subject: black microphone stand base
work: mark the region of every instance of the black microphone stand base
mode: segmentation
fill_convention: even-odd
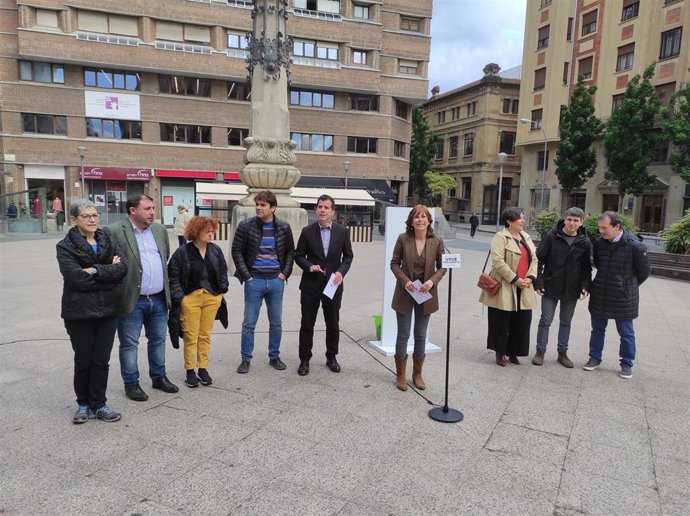
[[[453,423],[462,421],[464,417],[462,412],[454,409],[451,409],[446,406],[444,407],[438,407],[431,409],[428,413],[429,417],[437,421],[442,422],[449,423]]]

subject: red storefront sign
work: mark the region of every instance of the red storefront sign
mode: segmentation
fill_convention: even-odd
[[[159,177],[185,178],[190,179],[206,179],[215,180],[218,172],[210,171],[175,170],[165,169],[156,169],[155,174]],[[231,181],[240,179],[239,173],[233,172],[224,172],[223,175],[224,180],[229,180]]]
[[[167,195],[163,196],[163,206],[170,207],[174,206],[173,205],[173,196],[170,196]]]
[[[84,167],[83,175],[84,179],[99,180],[141,181],[149,181],[151,177],[151,169],[145,169],[121,168],[115,167]]]

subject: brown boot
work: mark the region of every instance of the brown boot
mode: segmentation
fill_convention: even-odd
[[[567,352],[558,352],[558,357],[557,361],[565,367],[568,368],[572,368],[575,366],[574,365],[567,355]]]
[[[421,390],[425,390],[426,386],[422,376],[422,372],[425,356],[419,359],[413,356],[413,370],[412,377],[414,385]]]
[[[404,359],[401,359],[395,356],[396,372],[396,386],[399,390],[406,391],[408,387],[406,380],[406,367],[408,355],[405,355]]]
[[[532,360],[532,364],[535,365],[539,366],[543,365],[544,361],[544,353],[539,351],[536,351],[534,356]]]

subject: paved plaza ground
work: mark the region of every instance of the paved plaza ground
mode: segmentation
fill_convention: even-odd
[[[635,321],[639,354],[631,381],[618,378],[617,335],[610,329],[601,370],[586,372],[580,368],[587,358],[589,315],[583,303],[574,316],[570,354],[577,368],[568,370],[556,363],[554,326],[544,367],[532,366],[526,357],[519,366],[498,367],[486,346],[487,322],[475,285],[491,236],[482,233],[473,241],[463,232],[447,244],[462,254],[463,268],[454,271],[449,405],[464,412],[465,420],[456,424],[437,423],[426,416],[429,409],[443,401],[444,383],[447,282],[440,287],[442,309],[431,318],[430,337],[444,347],[444,353],[427,356],[427,390],[400,392],[394,386],[393,359],[381,356],[366,345],[375,333],[371,315],[381,312],[384,241],[354,244],[355,260],[346,281],[341,321],[340,375],[325,368],[324,324],[319,321],[310,376],[296,375],[299,320],[298,278],[289,281],[285,294],[282,357],[289,369],[279,373],[268,366],[266,355],[267,325],[263,311],[250,374],[237,375],[243,291],[233,278],[229,295],[230,328],[215,327],[209,369],[215,384],[191,390],[183,385],[182,349],[167,348],[168,377],[181,387],[175,396],[150,389],[144,345],[140,350],[140,370],[149,401],[140,404],[124,397],[115,342],[111,365],[108,403],[124,415],[119,423],[90,422],[73,426],[72,350],[59,314],[62,283],[55,259],[56,233],[36,237],[0,236],[0,515],[70,514],[161,515],[298,514],[379,515],[389,514],[548,515],[690,515],[690,283],[652,277],[641,288],[640,318]],[[539,308],[534,311],[533,344]]]

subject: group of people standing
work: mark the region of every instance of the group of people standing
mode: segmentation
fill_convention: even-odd
[[[492,238],[490,254],[493,262],[491,276],[500,281],[501,287],[494,296],[482,290],[479,301],[488,307],[488,332],[487,347],[495,352],[497,365],[505,367],[507,361],[519,365],[519,358],[529,355],[532,310],[536,305],[535,292],[541,296],[541,315],[538,326],[536,350],[531,363],[537,366],[543,365],[547,346],[549,329],[559,304],[559,326],[557,342],[558,362],[566,368],[573,368],[574,364],[567,355],[571,323],[578,300],[590,296],[589,307],[592,328],[589,343],[589,360],[582,368],[588,372],[600,367],[607,320],[614,319],[620,338],[620,377],[630,379],[636,348],[633,320],[638,317],[639,287],[649,276],[650,268],[645,246],[638,238],[623,229],[620,214],[606,211],[598,219],[599,238],[592,245],[582,225],[586,214],[579,208],[569,208],[562,219],[544,237],[537,249],[524,229],[524,211],[520,208],[509,207],[504,211],[501,218],[505,227]],[[592,281],[592,260],[597,271]]]

